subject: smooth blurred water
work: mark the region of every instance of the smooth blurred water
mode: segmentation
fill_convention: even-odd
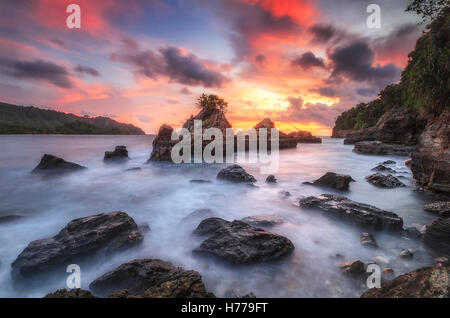
[[[86,289],[91,281],[124,262],[137,258],[159,258],[185,268],[199,271],[209,291],[221,296],[231,289],[239,293],[253,292],[257,297],[358,297],[366,288],[362,282],[356,282],[342,275],[337,265],[344,260],[360,259],[367,262],[380,255],[387,263],[380,266],[393,268],[396,275],[430,264],[435,256],[418,241],[386,233],[374,233],[380,247],[376,249],[368,249],[360,246],[359,237],[362,230],[311,211],[305,211],[294,205],[297,197],[327,193],[340,193],[332,190],[305,185],[301,182],[314,180],[328,171],[349,174],[357,181],[351,184],[351,190],[342,194],[353,200],[374,205],[396,213],[404,219],[405,227],[414,226],[418,228],[433,221],[434,216],[423,211],[423,205],[433,198],[412,190],[411,172],[402,164],[406,158],[383,156],[366,156],[353,153],[352,146],[344,146],[341,139],[324,138],[323,144],[301,144],[295,149],[280,151],[280,169],[276,176],[279,182],[274,185],[265,183],[258,164],[243,164],[246,170],[257,178],[257,187],[226,183],[216,180],[216,174],[224,165],[189,164],[179,165],[163,163],[145,164],[151,152],[152,136],[0,136],[0,215],[18,214],[26,217],[16,221],[0,224],[0,297],[40,297],[51,291],[65,287],[65,279],[43,279],[37,288],[15,290],[12,284],[10,265],[30,241],[56,235],[71,219],[103,212],[125,211],[139,223],[148,223],[152,230],[145,235],[144,243],[138,248],[108,256],[98,256],[82,267],[82,287]],[[286,223],[268,229],[290,239],[296,247],[293,255],[279,262],[239,267],[195,257],[191,251],[201,243],[201,239],[190,234],[199,222],[181,220],[198,208],[212,208],[217,216],[229,220],[240,219],[246,216],[276,214],[284,218]],[[89,167],[86,171],[49,179],[29,174],[46,152]],[[400,172],[407,188],[379,189],[366,182],[364,177],[372,173],[370,169],[388,158],[397,161],[394,169]],[[127,145],[131,161],[122,165],[107,165],[102,162],[104,151],[113,150],[116,145]],[[399,259],[398,254],[404,248],[414,249],[414,258],[410,260]],[[191,184],[190,179],[207,179],[213,182],[206,184]],[[330,258],[338,252],[346,257],[340,261]],[[283,190],[293,194],[285,199],[279,194]],[[133,167],[142,167],[141,171],[125,171]]]

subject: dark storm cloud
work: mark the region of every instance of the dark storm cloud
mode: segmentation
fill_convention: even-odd
[[[162,76],[168,77],[171,81],[190,86],[195,86],[200,85],[206,87],[221,87],[228,79],[219,72],[215,70],[208,69],[202,61],[198,59],[195,55],[191,54],[184,55],[180,49],[176,47],[167,47],[154,51],[150,50],[142,51],[136,50],[130,53],[112,53],[112,60],[124,62],[134,66],[137,74],[156,79]]]
[[[318,58],[311,52],[309,51],[304,53],[299,57],[292,61],[292,64],[295,65],[299,66],[306,70],[307,70],[313,67],[325,68],[325,65],[323,60],[324,59]]]
[[[374,59],[374,53],[365,41],[361,40],[357,40],[346,45],[335,48],[330,54],[329,57],[333,65],[333,69],[329,80],[338,80],[344,78],[356,81],[366,81],[376,85],[378,87],[382,87],[399,79],[400,73],[400,69],[392,63],[384,66],[372,66]]]
[[[96,77],[101,76],[101,74],[95,69],[91,67],[78,65],[73,69],[77,72],[81,74],[87,74]]]
[[[181,94],[188,95],[192,94],[192,93],[187,87],[183,87],[180,91]]]
[[[337,43],[342,41],[346,39],[350,39],[354,36],[344,31],[333,25],[329,24],[316,24],[312,26],[307,30],[312,34],[312,42],[320,44],[328,44]]]
[[[3,69],[4,73],[16,78],[23,79],[43,80],[62,88],[72,88],[72,83],[69,77],[69,74],[65,67],[49,62],[41,60],[27,61],[22,61],[6,59],[0,59],[0,68]]]
[[[315,89],[310,89],[309,92],[317,93],[321,95],[321,96],[330,97],[336,97],[337,95],[336,89],[334,87],[328,86],[324,86],[326,87],[322,87]]]

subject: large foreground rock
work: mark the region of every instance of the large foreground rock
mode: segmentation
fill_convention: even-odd
[[[55,292],[47,294],[44,298],[97,298],[89,291],[88,291],[80,289],[74,289],[68,290],[64,289],[60,289]]]
[[[152,144],[153,147],[151,155],[148,161],[167,161],[172,162],[172,158],[171,153],[173,147],[179,140],[171,140],[173,129],[171,126],[165,124],[160,127],[158,134],[153,141]]]
[[[450,201],[437,201],[439,202],[435,202],[428,204],[424,205],[424,210],[429,212],[434,213],[439,215],[439,217],[446,218],[450,217]]]
[[[50,154],[45,154],[41,159],[40,163],[35,167],[32,173],[61,173],[77,171],[82,170],[87,168],[75,163],[65,161],[64,159],[54,156]]]
[[[404,185],[399,179],[394,176],[389,174],[385,175],[380,173],[376,173],[366,177],[366,180],[370,183],[376,186],[386,188],[390,188],[405,187],[405,183]]]
[[[293,251],[294,246],[290,240],[284,237],[252,226],[241,221],[236,221],[230,222],[220,219],[206,219],[200,223],[194,234],[211,235],[199,247],[194,250],[194,253],[206,256],[212,256],[227,262],[235,264],[246,264],[258,262],[263,262],[276,260],[288,254]]]
[[[357,153],[363,154],[382,155],[390,155],[405,156],[409,156],[415,147],[398,144],[389,144],[383,143],[379,141],[362,141],[355,143],[354,150]]]
[[[441,218],[435,219],[431,225],[427,226],[425,232],[423,236],[423,242],[428,246],[438,252],[446,256],[450,256],[450,219],[446,218],[447,219]]]
[[[180,267],[175,267],[171,263],[156,259],[137,259],[121,265],[115,269],[103,275],[91,283],[89,287],[94,293],[104,296],[110,295],[113,297],[140,297],[162,298],[210,298],[215,296],[207,292],[203,283],[201,276],[198,272],[191,270],[185,270]]]
[[[12,273],[14,278],[24,278],[39,274],[63,265],[67,265],[78,260],[83,256],[91,255],[105,248],[108,253],[130,247],[142,241],[143,237],[133,219],[123,212],[110,212],[81,218],[73,220],[54,237],[33,241],[24,249],[12,264]]]
[[[254,183],[256,180],[254,177],[246,172],[245,169],[240,166],[235,164],[231,166],[224,168],[218,173],[217,178],[234,182]]]
[[[313,182],[312,185],[320,186],[324,186],[334,188],[338,190],[348,190],[350,182],[354,181],[352,177],[349,175],[338,174],[333,172],[327,172],[327,173],[318,179]]]
[[[129,159],[128,155],[128,151],[125,146],[116,146],[114,151],[106,151],[104,157],[104,161],[107,162],[121,162],[125,161]]]
[[[450,267],[446,266],[438,266],[434,267],[429,267],[421,268],[399,276],[391,280],[382,283],[381,288],[373,288],[363,293],[361,297],[364,298],[449,298],[450,294],[449,295],[450,280],[449,282]]]
[[[370,205],[353,201],[345,197],[331,194],[323,194],[319,196],[312,196],[299,200],[299,206],[303,208],[312,209],[314,208],[322,211],[326,214],[343,220],[351,224],[376,229],[385,229],[398,232],[402,231],[403,227],[403,219],[393,212],[389,212]]]

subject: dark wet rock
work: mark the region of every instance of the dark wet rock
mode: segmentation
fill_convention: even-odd
[[[392,160],[387,160],[379,164],[384,165],[389,165],[396,164],[396,162]]]
[[[218,173],[217,178],[234,182],[254,183],[256,180],[253,176],[249,174],[240,166],[235,164],[228,167],[224,168]]]
[[[182,220],[185,221],[198,221],[202,219],[208,218],[212,218],[214,215],[215,214],[213,210],[208,208],[199,208],[201,209],[196,209],[188,215],[183,218]]]
[[[414,177],[420,185],[432,191],[446,193],[450,193],[450,124],[450,112],[447,106],[447,110],[443,111],[440,116],[429,120],[424,130],[420,136],[418,145],[412,155],[412,162],[411,169]]]
[[[278,225],[284,223],[283,219],[280,216],[276,215],[265,215],[261,216],[251,216],[241,219],[241,221],[256,227],[260,226],[267,227]]]
[[[132,168],[126,169],[126,171],[139,171],[143,170],[139,167],[136,167]]]
[[[345,257],[344,255],[340,253],[335,253],[337,254],[330,255],[329,258],[338,260],[339,259],[344,259]]]
[[[69,262],[75,261],[81,257],[91,255],[104,249],[109,253],[127,248],[133,246],[142,241],[143,237],[133,219],[123,212],[110,212],[81,218],[73,220],[55,236],[51,238],[42,239],[31,242],[20,254],[12,264],[13,278],[26,278],[45,271],[52,270]]]
[[[386,155],[409,156],[415,147],[398,144],[386,144],[379,141],[363,141],[355,143],[354,150],[355,152],[363,154]]]
[[[352,277],[358,277],[364,275],[366,272],[365,267],[366,269],[366,266],[362,261],[358,260],[354,260],[346,262],[340,264],[339,266],[341,270],[344,274],[349,276]]]
[[[385,268],[382,270],[382,274],[387,278],[391,278],[394,274],[394,270],[391,268]]]
[[[266,179],[266,183],[277,183],[277,180],[275,176],[273,175],[269,175]]]
[[[190,183],[201,184],[211,183],[211,181],[210,180],[198,179],[197,179],[190,180]]]
[[[79,289],[74,289],[68,290],[64,289],[60,289],[55,292],[47,294],[44,298],[96,298],[90,291]]]
[[[450,268],[447,266],[437,266],[435,267],[424,267],[399,276],[391,280],[386,281],[381,284],[381,288],[372,288],[365,292],[360,296],[363,298],[450,298],[449,288],[450,284],[449,275]]]
[[[377,246],[377,244],[375,238],[370,233],[364,232],[360,234],[360,242],[362,246],[370,247],[372,248],[376,248]]]
[[[141,233],[146,233],[150,231],[151,229],[148,223],[143,223],[139,225],[138,228]]]
[[[282,198],[286,198],[292,195],[291,194],[289,191],[280,191],[279,193]]]
[[[172,162],[171,152],[174,145],[178,143],[178,140],[171,140],[173,129],[171,126],[165,124],[160,127],[157,135],[152,143],[153,148],[149,161],[167,161]]]
[[[64,159],[54,156],[50,154],[45,154],[41,159],[40,163],[35,167],[32,173],[61,173],[79,171],[87,168],[75,163],[65,161]]]
[[[334,188],[338,190],[348,190],[350,182],[354,181],[350,175],[336,174],[338,173],[331,172],[327,172],[327,173],[312,183],[305,182],[307,183],[304,184],[310,184],[318,186],[322,186]]]
[[[351,224],[353,224],[374,229],[387,229],[387,230],[399,232],[403,230],[403,220],[395,213],[386,211],[370,205],[353,201],[345,197],[331,194],[321,194],[323,195],[307,197],[299,200],[299,206],[308,209],[318,209],[326,214],[343,220]]]
[[[434,258],[434,263],[437,265],[445,266],[449,266],[450,264],[449,258],[445,257],[439,257],[435,259]]]
[[[405,259],[412,259],[414,255],[412,251],[409,249],[405,249],[403,250],[399,253],[399,257]]]
[[[382,174],[378,173],[376,173],[366,177],[366,180],[370,183],[378,187],[389,188],[405,187],[405,183],[404,185],[399,179],[394,176],[389,174],[387,175]]]
[[[20,219],[24,217],[20,215],[6,215],[4,216],[0,216],[0,224],[5,223],[12,222]]]
[[[128,155],[128,151],[126,148],[126,146],[116,146],[114,151],[106,151],[104,157],[104,161],[107,162],[121,162],[125,161],[129,159]]]
[[[374,168],[370,170],[372,171],[383,172],[392,173],[396,173],[396,171],[392,169],[381,164],[379,165],[378,165]]]
[[[404,230],[405,235],[409,237],[414,238],[420,239],[422,237],[422,233],[415,227],[409,227]]]
[[[199,247],[194,250],[194,253],[199,255],[216,257],[229,263],[238,264],[246,264],[260,262],[273,261],[287,255],[294,250],[294,246],[290,240],[284,237],[252,226],[241,221],[236,221],[230,222],[220,219],[206,219],[200,223],[195,233],[204,234],[210,234],[210,237],[203,242]]]
[[[435,202],[428,204],[424,205],[424,210],[433,213],[437,214],[439,217],[446,218],[450,217],[450,201],[437,201],[439,202]]]
[[[432,224],[426,227],[425,232],[423,236],[423,242],[428,246],[438,252],[443,254],[443,256],[450,256],[450,218],[443,219],[445,218],[436,218]]]
[[[156,259],[137,259],[121,265],[112,271],[106,273],[91,283],[89,287],[95,293],[102,296],[121,297],[125,298],[129,297],[168,298],[210,298],[215,296],[206,291],[201,276],[198,272],[191,270],[185,270],[180,267],[175,267],[171,263]]]

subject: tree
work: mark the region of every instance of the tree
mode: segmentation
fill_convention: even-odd
[[[410,0],[411,2],[407,7],[406,11],[412,11],[417,13],[417,14],[422,16],[424,22],[428,21],[429,22],[435,19],[445,12],[445,10],[450,8],[449,0]]]
[[[202,94],[197,100],[196,106],[208,113],[219,112],[226,112],[228,105],[228,104],[225,100],[221,98],[216,95],[211,94],[207,95],[208,94]]]

